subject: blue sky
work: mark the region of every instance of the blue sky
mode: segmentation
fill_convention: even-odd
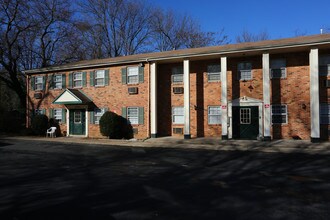
[[[169,8],[182,13],[187,13],[199,21],[204,31],[218,31],[224,28],[225,34],[229,36],[233,44],[235,41],[235,37],[241,33],[245,29],[252,33],[259,33],[262,31],[267,31],[272,39],[291,37],[295,36],[295,32],[304,33],[308,35],[320,33],[320,28],[330,28],[330,0],[240,0],[232,0],[228,1],[220,0],[152,0],[153,3],[163,8]]]

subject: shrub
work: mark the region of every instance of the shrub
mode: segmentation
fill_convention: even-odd
[[[48,117],[45,115],[37,115],[33,117],[31,125],[32,130],[35,135],[45,135],[48,128]]]
[[[100,119],[99,126],[100,124],[100,131],[103,136],[106,136],[112,139],[121,139],[123,138],[128,139],[133,137],[133,131],[131,126],[126,119],[119,115],[115,113],[107,111],[103,115]]]

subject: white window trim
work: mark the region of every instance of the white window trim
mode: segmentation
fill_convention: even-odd
[[[139,67],[137,66],[133,66],[131,67],[127,67],[127,84],[139,84]],[[131,69],[135,69],[136,70],[133,75],[130,75],[130,71]],[[136,81],[130,82],[130,79],[134,77],[135,79],[136,77]]]
[[[208,106],[208,124],[211,125],[218,125],[222,123],[221,120],[221,110],[221,106]],[[210,120],[210,116],[220,116],[219,121],[218,123],[211,123]],[[219,114],[210,114],[210,108],[219,108],[219,112],[220,112]]]
[[[274,115],[285,115],[286,117],[286,122],[284,123],[273,123],[273,119],[272,120],[272,124],[283,125],[289,124],[288,123],[288,109],[286,104],[273,104],[271,107],[271,114],[273,118],[273,116]],[[285,109],[286,113],[279,113],[273,114],[273,108],[272,110],[273,106],[285,106]]]
[[[184,107],[180,106],[174,106],[176,107],[172,107],[172,124],[177,124],[175,125],[180,124],[184,124],[183,120],[184,122]],[[174,114],[174,109],[176,108],[181,108],[182,110],[182,114]],[[175,116],[182,116],[183,118],[182,122],[178,123],[180,122],[175,122]]]
[[[139,123],[139,107],[127,107],[127,119],[130,123],[132,125],[138,125]],[[129,109],[136,109],[137,115],[135,116],[130,116],[129,111]],[[136,123],[132,123],[131,118],[133,117],[135,118],[136,116]]]
[[[221,68],[220,64],[211,64],[213,65],[209,65],[207,66],[208,72],[207,71],[208,78],[208,82],[220,82],[221,80]],[[219,66],[219,71],[217,72],[210,72],[210,67],[212,66]],[[216,80],[210,79],[210,76],[219,76],[219,79],[214,79]]]
[[[101,87],[105,86],[105,70],[95,70],[94,73],[94,83],[95,87]],[[97,82],[98,79],[103,79],[103,84],[98,85]],[[103,77],[98,77],[98,72],[103,72]]]
[[[75,72],[74,74],[73,72],[73,77],[72,82],[73,80],[72,84],[73,82],[73,87],[76,88],[82,88],[83,86],[83,73],[81,72]],[[75,79],[75,75],[79,75],[77,74],[81,75],[81,79]],[[75,85],[77,81],[81,81],[81,86],[77,86]]]

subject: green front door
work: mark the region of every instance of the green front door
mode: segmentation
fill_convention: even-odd
[[[69,123],[70,128],[69,128],[71,136],[72,135],[85,135],[86,121],[85,114],[85,110],[83,109],[73,109],[71,110],[70,111],[69,117],[70,119],[70,125]]]
[[[259,133],[259,119],[258,106],[248,106],[244,107],[240,106],[238,107],[234,106],[236,107],[232,107],[233,119],[233,138],[240,139],[257,139],[257,137]]]

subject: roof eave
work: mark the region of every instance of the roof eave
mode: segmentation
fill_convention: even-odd
[[[146,62],[178,59],[182,59],[194,57],[210,56],[219,55],[219,56],[239,53],[243,53],[265,51],[269,51],[283,49],[287,49],[297,47],[313,47],[322,45],[326,44],[330,44],[330,39],[326,38],[328,39],[308,42],[297,42],[285,44],[270,45],[252,46],[247,46],[240,48],[229,49],[225,50],[221,50],[221,48],[211,47],[209,51],[193,52],[184,53],[185,50],[178,51],[179,54],[169,55],[165,54],[164,56],[161,56],[162,53],[155,53],[155,57],[151,54],[141,55],[141,57],[136,59],[126,59],[115,61],[105,61],[98,63],[88,64],[90,63],[73,65],[71,64],[53,67],[50,67],[25,71],[26,75],[31,75],[35,74],[51,72],[82,69],[88,68],[103,67],[115,65],[119,65],[131,63]]]

